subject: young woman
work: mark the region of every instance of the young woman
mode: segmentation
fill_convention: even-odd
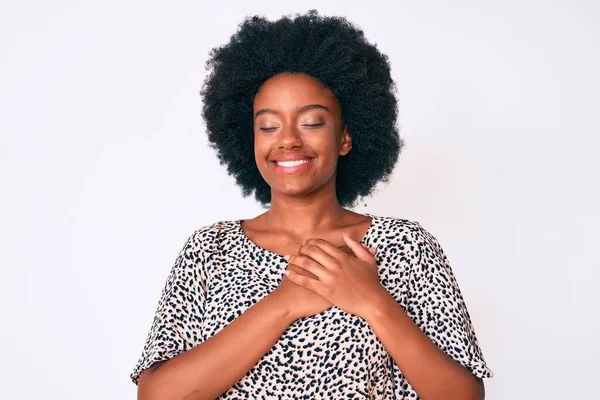
[[[252,219],[219,221],[194,231],[177,257],[166,283],[140,359],[131,374],[140,399],[288,398],[455,399],[484,399],[482,378],[494,376],[484,359],[456,279],[439,242],[417,222],[408,219],[361,214],[349,210],[360,198],[371,194],[376,184],[389,178],[403,145],[396,128],[397,102],[388,59],[366,40],[361,30],[342,17],[324,17],[313,11],[272,22],[257,16],[245,20],[227,44],[213,50],[207,66],[209,70],[202,92],[209,142],[246,197],[252,194],[268,210]]]

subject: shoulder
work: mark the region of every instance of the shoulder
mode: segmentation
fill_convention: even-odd
[[[373,226],[376,236],[385,239],[390,242],[406,241],[416,233],[419,233],[423,228],[417,221],[410,219],[394,216],[386,216],[367,214],[374,218]]]
[[[202,242],[203,241],[214,239],[217,234],[221,233],[230,232],[234,230],[239,221],[237,220],[218,220],[213,222],[206,224],[196,228],[189,237],[189,240],[198,241]]]
[[[423,227],[421,223],[413,219],[394,216],[376,216],[368,214],[375,218],[374,229],[374,235],[377,240],[388,247],[408,247],[412,250],[418,251],[424,247],[432,247],[439,251],[441,247],[432,233]]]
[[[195,229],[188,237],[186,243],[186,247],[201,249],[204,252],[209,251],[216,245],[218,241],[222,241],[227,238],[231,238],[231,235],[238,234],[239,220],[218,220],[213,222],[203,225]]]

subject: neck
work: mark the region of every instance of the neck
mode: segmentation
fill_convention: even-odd
[[[285,196],[280,193],[272,192],[270,209],[265,213],[265,217],[271,226],[285,226],[287,230],[302,236],[309,233],[327,230],[340,226],[340,220],[347,212],[339,203],[336,197],[335,188],[325,192],[316,193],[312,196],[295,197]]]

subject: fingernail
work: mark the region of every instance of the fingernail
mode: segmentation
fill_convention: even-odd
[[[287,261],[289,261],[290,257],[290,255],[284,255],[284,259]]]

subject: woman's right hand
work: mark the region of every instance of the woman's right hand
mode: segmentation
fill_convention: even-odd
[[[284,274],[281,282],[278,288],[271,293],[278,295],[281,302],[280,306],[287,309],[291,318],[295,321],[300,318],[317,315],[334,305],[316,293],[293,282]],[[319,279],[315,275],[293,264],[288,264],[287,269],[309,277],[315,279]]]

